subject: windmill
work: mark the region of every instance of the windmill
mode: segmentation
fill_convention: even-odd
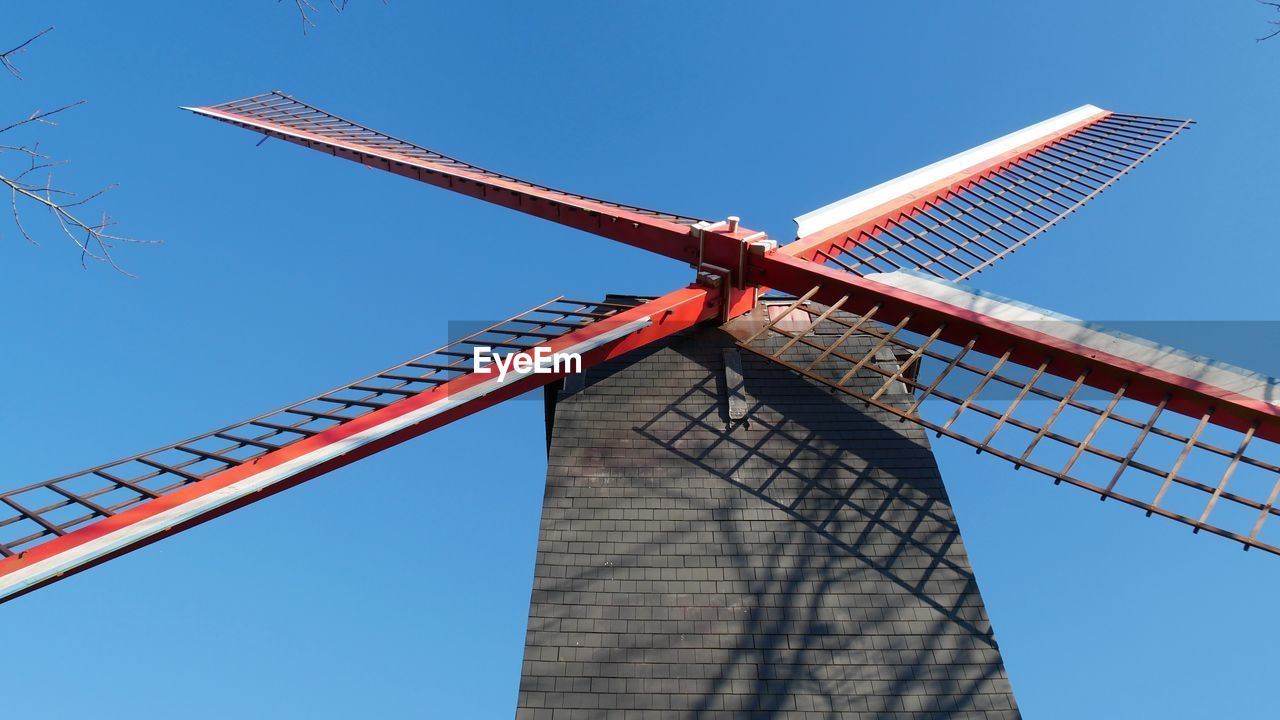
[[[1080,107],[798,217],[798,239],[783,245],[731,218],[714,221],[640,208],[557,190],[483,169],[351,122],[277,92],[189,111],[689,263],[695,282],[658,297],[557,298],[399,365],[277,411],[129,458],[0,494],[0,601],[26,593],[538,387],[548,387],[552,456],[520,708],[535,718],[559,709],[695,710],[710,715],[747,710],[821,711],[817,696],[863,711],[1017,713],[956,533],[921,541],[955,526],[924,438],[927,431],[1061,483],[1259,550],[1280,554],[1273,516],[1280,515],[1280,401],[1275,380],[973,289],[963,282],[1026,245],[1145,161],[1191,122]],[[772,568],[801,569],[793,585],[746,591],[766,598],[815,597],[837,585],[877,600],[853,615],[824,605],[801,630],[779,605],[739,603],[734,587],[769,571],[750,565],[759,538],[745,538],[737,551],[706,543],[727,527],[766,527],[775,544]],[[673,398],[640,420],[608,413],[640,392],[625,383],[667,381]],[[658,515],[688,498],[662,481],[664,461],[681,473],[712,478],[698,508]],[[842,574],[852,562],[877,577],[843,575],[817,590],[804,570],[819,554]],[[728,637],[745,623],[750,647],[682,646],[688,635]],[[619,568],[597,546],[629,542],[648,566]],[[855,663],[838,639],[890,627]],[[728,667],[718,651],[750,655],[752,668],[693,676],[697,667]],[[833,665],[881,668],[879,678],[830,677]],[[638,517],[689,540],[668,547]],[[544,354],[578,358],[583,368],[538,365]],[[772,522],[770,512],[802,529],[783,540]],[[503,359],[504,370],[475,363],[479,347]],[[889,596],[917,604],[878,618]],[[921,663],[931,666],[933,687],[913,676]],[[661,353],[675,346],[683,359],[663,365]],[[727,551],[745,563],[737,569],[718,562]],[[804,665],[804,684],[779,667]],[[848,463],[878,453],[874,469]],[[781,648],[762,647],[765,638],[783,638]],[[698,560],[677,566],[670,552]],[[840,425],[832,436],[814,427]]]

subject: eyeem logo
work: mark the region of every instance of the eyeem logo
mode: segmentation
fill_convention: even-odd
[[[554,352],[546,347],[536,347],[530,352],[511,354],[504,357],[493,353],[489,346],[474,346],[473,351],[473,370],[477,373],[488,373],[491,365],[497,370],[498,382],[504,382],[509,372],[517,376],[523,376],[531,373],[540,374],[563,373],[568,374],[582,372],[582,362],[580,353],[564,352]]]

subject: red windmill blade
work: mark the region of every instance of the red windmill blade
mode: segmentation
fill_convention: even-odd
[[[789,333],[783,350],[766,356],[804,374],[810,370],[787,353],[815,349],[821,361],[848,362],[850,371],[832,385],[876,403],[885,390],[862,393],[843,380],[880,369],[878,364],[815,343],[810,336],[821,323],[837,321],[836,308],[863,317],[840,333],[866,332],[880,339],[872,353],[893,346],[912,349],[887,382],[937,398],[957,396],[921,380],[920,366],[941,360],[945,371],[978,369],[982,385],[1010,380],[1006,367],[1034,370],[1018,397],[1046,392],[1035,383],[1048,375],[1075,381],[1059,402],[1075,411],[1079,387],[1091,387],[1160,408],[1142,427],[1142,436],[1180,439],[1185,447],[1153,502],[1138,500],[1107,485],[1103,494],[1185,522],[1189,517],[1160,507],[1169,486],[1189,486],[1181,471],[1189,454],[1222,455],[1224,449],[1201,439],[1207,424],[1246,434],[1246,441],[1230,454],[1232,464],[1275,470],[1246,446],[1280,439],[1280,410],[1270,397],[1198,365],[1171,363],[1099,337],[1046,332],[953,286],[929,286],[899,275],[859,277],[865,271],[917,267],[938,276],[966,277],[1007,255],[1102,191],[1189,123],[1086,109],[1047,121],[801,219],[802,239],[782,248],[732,219],[716,223],[589,198],[494,173],[338,118],[277,92],[247,99],[192,111],[694,264],[699,283],[632,308],[579,309],[563,317],[584,317],[590,323],[555,321],[527,334],[505,335],[514,353],[579,349],[585,365],[612,358],[704,321],[752,313],[760,291],[776,288],[799,296],[788,312],[761,324],[760,332]],[[416,360],[377,375],[280,412],[300,418],[291,425],[266,416],[177,445],[0,496],[12,512],[0,528],[26,526],[27,533],[0,536],[0,599],[20,594],[300,482],[555,379],[557,374],[524,374],[507,384],[456,366],[468,354],[448,346],[435,352],[450,362]],[[938,424],[915,412],[903,416],[1008,459],[1015,457],[990,442],[1002,428],[1026,425],[1011,406],[982,440],[951,422]],[[1243,497],[1227,489],[1231,471],[1215,486],[1190,486],[1210,491],[1210,504],[1192,524],[1274,552],[1272,545],[1206,521],[1216,501],[1240,504]],[[1201,419],[1193,433],[1183,435],[1156,425],[1165,410]],[[1080,479],[1067,468],[1054,477],[1096,490],[1105,479]],[[978,389],[957,404],[985,417],[996,411],[977,402]],[[1098,422],[1133,422],[1109,405],[1097,412]],[[796,311],[812,318],[792,332],[782,320]],[[1242,503],[1268,517],[1274,513],[1270,499]],[[113,469],[127,463],[145,466],[141,474],[127,478]],[[1079,455],[1090,451],[1095,429],[1074,442]],[[1068,439],[1049,422],[1041,436]],[[24,503],[24,493],[51,493],[42,501]],[[1017,463],[1043,471],[1049,468],[1023,456]],[[972,361],[983,354],[997,359],[985,368]],[[233,444],[220,450],[200,444],[216,440]],[[1129,456],[1124,467],[1154,467]],[[124,493],[110,505],[100,499],[109,493]],[[85,480],[98,484],[87,490],[71,486]],[[50,519],[70,507],[72,518]],[[749,338],[743,347],[760,352]]]
[[[518,355],[536,359],[540,353],[574,353],[585,368],[688,328],[715,315],[720,305],[714,291],[692,286],[632,307],[613,303],[554,299],[433,351],[347,385],[262,416],[116,462],[0,494],[6,512],[0,518],[0,601],[12,598],[238,508],[563,377],[569,368],[545,367],[551,372],[536,372],[513,365]],[[511,371],[504,378],[491,367],[477,372],[472,361],[479,346],[505,358]]]
[[[914,171],[798,217],[798,239],[781,250],[784,254],[838,267],[860,275],[914,268],[937,277],[965,280],[1021,248],[1090,201],[1160,149],[1193,122],[1119,114],[1085,105]]]
[[[487,170],[348,121],[278,92],[269,93],[212,106],[184,109],[283,140],[549,220],[601,236],[685,260],[696,259],[696,252],[689,256],[688,241],[693,225],[708,224],[705,220],[632,206],[562,191]]]
[[[760,330],[739,345],[823,384],[1013,464],[1158,515],[1277,554],[1280,547],[1259,537],[1267,519],[1280,513],[1280,381],[927,276],[896,272],[844,280],[824,276],[794,304],[760,323]],[[839,341],[821,340],[859,332],[877,338],[869,351],[857,357],[841,352]],[[769,334],[786,338],[780,350],[764,349]],[[852,323],[830,313],[830,306],[861,316]],[[912,395],[905,411],[885,395]],[[1051,412],[1029,406],[1027,399],[1051,400]],[[828,304],[826,309],[807,305],[809,299]],[[1092,398],[1085,388],[1103,391]],[[1193,419],[1190,427],[1176,415]],[[815,372],[825,362],[828,372]]]

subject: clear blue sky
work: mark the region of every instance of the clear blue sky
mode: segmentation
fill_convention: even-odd
[[[793,216],[961,149],[1086,102],[1126,112],[1195,117],[1201,124],[1078,216],[977,280],[981,288],[1088,319],[1275,319],[1280,40],[1255,44],[1272,13],[1252,2],[913,3],[879,10],[847,3],[431,3],[360,0],[304,37],[288,4],[257,0],[232,3],[4,3],[0,46],[52,23],[58,28],[21,59],[27,80],[0,78],[6,118],[82,97],[90,101],[43,135],[48,151],[74,159],[64,181],[81,189],[119,181],[107,204],[128,233],[166,243],[119,251],[134,280],[97,266],[82,272],[70,245],[55,238],[33,248],[0,223],[0,365],[7,383],[1,408],[5,487],[42,479],[198,433],[340,384],[441,344],[449,320],[495,319],[560,294],[659,293],[689,281],[686,266],[273,141],[255,149],[257,137],[176,110],[278,88],[373,126],[486,166],[603,197],[711,217],[739,214],[745,223],[789,239]],[[0,718],[510,717],[515,702],[544,471],[542,404],[512,402],[0,608],[4,663]],[[1206,537],[940,443],[937,451],[1019,700],[1027,717],[1273,717],[1280,559]],[[1249,339],[1221,346],[1191,349],[1232,358]]]

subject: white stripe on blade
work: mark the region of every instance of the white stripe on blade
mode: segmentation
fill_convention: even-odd
[[[500,383],[496,376],[427,405],[291,460],[65,551],[0,577],[0,600],[91,561],[138,542],[293,476],[310,468],[493,392],[497,387],[534,373],[532,369],[522,372],[508,371],[505,382]],[[626,336],[652,324],[652,317],[645,317],[621,325],[598,336],[578,343],[559,352],[581,354]]]
[[[962,285],[909,272],[899,272],[871,274],[864,279],[905,290],[962,309],[1007,322],[1094,350],[1167,372],[1180,377],[1273,405],[1280,405],[1280,380],[1204,357],[1192,355],[1179,349],[966,287]]]
[[[796,237],[801,238],[850,219],[871,209],[992,159],[1023,145],[1055,133],[1105,111],[1093,105],[1085,105],[880,184],[795,218],[798,228]]]

